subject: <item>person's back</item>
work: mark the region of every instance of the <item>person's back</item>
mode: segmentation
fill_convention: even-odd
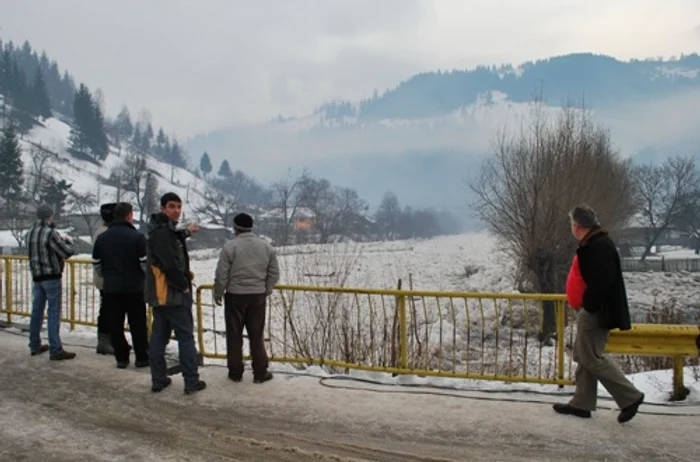
[[[61,279],[65,264],[65,260],[75,253],[67,240],[61,238],[55,230],[53,224],[39,220],[30,229],[27,236],[27,245],[30,269],[35,282],[57,279]]]
[[[274,378],[268,370],[268,359],[263,336],[266,314],[266,297],[271,294],[280,277],[276,254],[272,246],[253,233],[253,220],[250,215],[242,213],[234,217],[234,229],[236,236],[225,244],[220,254],[215,276],[214,291],[215,304],[219,306],[225,301],[225,310],[227,354],[229,378],[235,382],[241,381],[244,369],[242,355],[243,327],[248,333],[252,362],[254,383],[263,383]]]
[[[29,260],[33,281],[32,293],[33,297],[30,324],[30,337],[29,348],[32,356],[49,351],[51,360],[64,360],[73,359],[76,355],[63,349],[60,337],[60,319],[62,299],[62,275],[66,259],[75,254],[68,238],[62,237],[56,232],[53,222],[54,211],[50,205],[42,204],[37,209],[37,221],[28,232],[27,241]],[[41,344],[40,333],[43,322],[44,313],[48,304],[48,329],[49,342],[48,346]]]
[[[616,245],[606,232],[598,231],[590,235],[577,249],[577,254],[581,275],[584,280],[591,281],[587,286],[583,299],[583,305],[588,312],[597,313],[603,328],[611,329],[618,328],[622,330],[629,330],[631,326],[631,321],[619,254]]]
[[[104,233],[100,235],[95,245],[101,247],[102,263],[103,289],[105,293],[129,293],[144,292],[144,273],[143,268],[145,264],[146,250],[146,238],[127,221],[114,221]]]
[[[225,289],[227,293],[236,294],[258,294],[270,292],[276,282],[272,280],[270,273],[271,269],[276,272],[275,249],[267,242],[252,232],[245,232],[239,234],[224,245],[223,252],[228,255],[228,259],[232,262],[228,271],[227,281]],[[269,267],[274,264],[274,268]]]
[[[111,341],[118,367],[125,368],[129,366],[129,347],[124,335],[123,326],[127,316],[136,358],[135,367],[147,367],[149,363],[148,340],[145,299],[144,301],[144,268],[146,257],[146,238],[133,227],[133,207],[128,203],[117,203],[114,209],[114,220],[106,231],[99,235],[93,248],[93,262],[98,275],[104,279],[102,290],[105,308],[109,321],[109,330]]]

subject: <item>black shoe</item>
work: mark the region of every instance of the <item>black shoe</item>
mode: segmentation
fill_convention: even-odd
[[[200,381],[196,383],[193,387],[189,388],[185,388],[184,392],[188,395],[204,390],[206,387],[206,382],[200,380]]]
[[[259,384],[269,381],[273,379],[273,374],[270,372],[266,372],[264,375],[260,376],[255,376],[254,379],[254,383]]]
[[[562,414],[571,415],[583,418],[591,418],[591,411],[587,410],[579,409],[572,406],[569,404],[557,403],[553,405],[553,409],[558,413]]]
[[[150,362],[147,358],[146,360],[136,360],[135,365],[136,368],[143,368],[148,367],[150,366]]]
[[[162,391],[166,388],[172,384],[172,380],[170,377],[166,377],[165,383],[161,384],[156,384],[152,385],[152,389],[151,389],[153,393],[157,393]]]
[[[129,363],[128,359],[127,361],[123,362],[117,362],[117,368],[121,369],[125,369],[128,367]]]
[[[619,423],[624,423],[630,421],[637,414],[639,406],[643,403],[645,396],[643,392],[640,398],[636,402],[629,406],[621,410],[619,414],[617,419]]]
[[[50,355],[50,360],[56,361],[65,360],[70,360],[76,357],[76,354],[72,352],[68,352],[62,349],[59,353],[53,354]]]
[[[241,382],[242,380],[242,375],[237,375],[230,372],[228,374],[228,378],[234,382]]]
[[[43,353],[49,350],[49,349],[48,345],[40,345],[39,349],[35,351],[32,351],[30,352],[31,356],[35,356]]]

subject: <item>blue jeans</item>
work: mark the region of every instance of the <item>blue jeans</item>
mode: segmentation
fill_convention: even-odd
[[[48,301],[48,327],[49,347],[50,355],[59,354],[62,350],[62,346],[60,338],[60,321],[62,297],[62,283],[61,279],[50,280],[33,283],[33,303],[30,324],[30,338],[29,347],[31,352],[38,352],[41,344],[40,333],[43,323],[43,319],[46,306]]]
[[[167,370],[165,358],[165,349],[173,329],[178,343],[179,359],[186,389],[192,389],[199,381],[197,354],[193,333],[192,294],[185,294],[185,305],[157,307],[153,308],[153,320],[150,344],[150,363],[153,386],[164,385],[167,378]]]

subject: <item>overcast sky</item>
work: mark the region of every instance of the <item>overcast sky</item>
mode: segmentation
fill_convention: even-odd
[[[470,68],[478,64],[518,63],[564,53],[587,51],[609,54],[622,59],[677,55],[700,50],[700,0],[239,0],[0,0],[0,38],[20,42],[28,39],[35,48],[43,49],[93,90],[99,86],[105,94],[108,112],[112,115],[126,102],[135,116],[143,106],[150,109],[155,123],[181,138],[238,123],[264,120],[277,115],[303,115],[324,101],[337,98],[355,100],[392,87],[417,72],[441,69]]]

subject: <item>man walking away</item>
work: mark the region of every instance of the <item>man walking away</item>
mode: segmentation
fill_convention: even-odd
[[[241,213],[234,218],[234,227],[235,237],[224,245],[219,257],[215,277],[214,297],[216,305],[221,306],[223,297],[225,297],[226,340],[229,378],[235,382],[241,381],[244,370],[242,351],[244,325],[248,334],[252,363],[254,383],[262,383],[270,380],[274,377],[268,370],[268,359],[264,342],[264,329],[266,313],[266,299],[272,292],[279,279],[279,269],[275,250],[271,245],[252,232],[253,220],[249,214]]]
[[[165,348],[173,329],[178,342],[179,358],[185,385],[185,393],[189,394],[206,389],[206,383],[199,379],[196,351],[193,332],[192,297],[192,279],[186,242],[187,237],[199,230],[198,225],[192,224],[185,229],[179,230],[177,226],[182,210],[182,200],[174,193],[167,193],[160,198],[161,212],[152,215],[149,222],[148,257],[146,276],[146,293],[148,302],[153,308],[153,320],[150,352],[152,384],[152,392],[160,392],[171,384],[171,380],[167,375],[165,356]]]
[[[586,205],[579,205],[570,212],[572,234],[578,241],[578,247],[567,284],[567,298],[575,305],[581,303],[584,309],[580,311],[577,322],[577,333],[573,352],[577,367],[575,374],[576,388],[573,398],[566,404],[554,404],[554,411],[588,419],[596,408],[598,381],[606,388],[621,409],[617,419],[620,424],[633,419],[645,397],[604,354],[610,329],[630,330],[631,323],[626,292],[618,253],[614,242],[600,225],[593,209]]]
[[[93,279],[95,287],[99,290],[100,296],[100,305],[98,315],[98,341],[96,351],[97,354],[111,355],[115,353],[112,347],[109,329],[109,322],[108,315],[104,309],[103,285],[104,281],[95,268],[93,272]],[[114,208],[117,203],[105,203],[100,208],[100,212],[103,223],[96,232],[93,239],[93,245],[97,240],[98,236],[107,230],[114,218]]]
[[[73,255],[74,251],[68,239],[60,236],[56,230],[53,222],[54,212],[52,207],[46,204],[42,204],[37,209],[37,221],[28,232],[27,243],[30,268],[33,279],[33,302],[30,323],[30,337],[29,348],[32,356],[39,354],[49,350],[51,360],[69,360],[75,358],[76,354],[63,349],[60,337],[60,323],[62,296],[62,276],[66,259]],[[48,302],[48,328],[49,346],[41,345],[40,336],[44,314]]]
[[[114,220],[106,231],[99,235],[93,247],[93,262],[97,273],[104,278],[103,292],[105,312],[108,316],[110,336],[118,368],[127,368],[129,363],[129,347],[124,334],[124,323],[127,316],[136,358],[135,363],[136,368],[149,366],[148,338],[144,292],[145,265],[147,256],[145,236],[137,231],[133,225],[133,206],[127,203],[117,203],[114,209]]]

